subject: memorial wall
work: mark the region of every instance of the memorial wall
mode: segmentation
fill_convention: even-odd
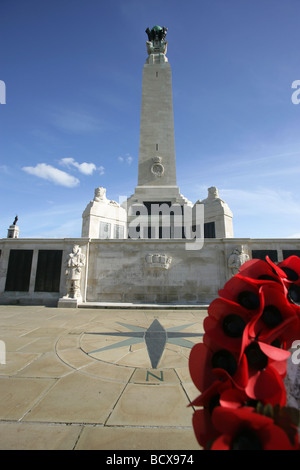
[[[43,304],[67,306],[102,305],[110,303],[192,305],[207,304],[217,296],[218,291],[231,276],[236,273],[240,265],[248,259],[255,258],[264,259],[267,254],[273,261],[280,261],[293,254],[300,256],[300,239],[205,239],[201,249],[187,249],[187,245],[194,248],[194,240],[169,240],[93,239],[77,238],[75,239],[1,239],[0,244],[0,303]],[[74,246],[79,246],[83,261],[80,268],[80,275],[76,282],[79,286],[79,294],[70,287],[70,268],[68,264]]]

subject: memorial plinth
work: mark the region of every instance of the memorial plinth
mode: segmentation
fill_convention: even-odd
[[[19,238],[19,227],[16,225],[10,225],[8,229],[7,238]]]

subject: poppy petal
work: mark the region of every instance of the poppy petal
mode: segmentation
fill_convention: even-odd
[[[225,408],[227,407],[230,408],[240,408],[243,404],[245,399],[245,395],[240,392],[242,391],[235,389],[228,389],[222,393],[219,402],[220,400],[220,405]]]
[[[193,415],[192,422],[195,435],[197,440],[200,445],[205,448],[208,442],[217,438],[220,434],[215,428],[212,424],[211,417],[207,410],[197,410]]]
[[[289,358],[291,354],[290,352],[270,345],[262,342],[258,341],[259,346],[263,353],[271,359],[275,360],[276,361],[285,361]]]
[[[279,375],[270,367],[268,367],[262,371],[258,371],[254,374],[250,375],[247,386],[245,387],[245,391],[251,399],[260,400],[265,400],[275,395],[281,391],[283,386],[283,381]]]
[[[210,364],[211,364],[212,352],[206,345],[202,343],[197,343],[192,349],[190,353],[189,360],[189,369],[192,380],[195,385],[201,392],[205,390],[216,378],[212,371]]]

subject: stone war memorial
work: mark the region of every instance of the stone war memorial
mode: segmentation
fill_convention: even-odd
[[[271,397],[274,410],[277,403],[300,409],[298,354],[287,363],[286,390],[283,385],[283,363],[288,356],[281,343],[276,347],[274,337],[265,345],[257,339],[261,331],[263,339],[272,327],[280,335],[287,324],[287,344],[290,349],[293,335],[300,340],[300,239],[255,239],[234,237],[233,214],[212,181],[205,199],[190,202],[179,190],[176,168],[171,68],[167,56],[167,27],[155,26],[146,30],[146,61],[143,67],[138,170],[138,181],[130,196],[118,201],[110,200],[110,189],[102,186],[90,189],[90,201],[83,201],[81,237],[57,239],[22,238],[22,229],[17,215],[8,229],[7,237],[0,240],[0,302],[2,334],[0,341],[0,375],[2,392],[0,403],[0,448],[135,450],[181,449],[196,450],[207,447],[203,429],[212,426],[205,413],[225,413],[222,423],[226,429],[235,421],[228,418],[228,412],[248,413],[253,403]],[[291,256],[295,265],[283,272],[280,268]],[[254,436],[241,434],[238,444],[249,443]],[[251,280],[252,268],[258,265],[262,276]],[[236,283],[242,283],[242,298],[237,297]],[[199,391],[209,397],[209,408],[202,400]],[[291,445],[281,429],[282,441],[287,448]],[[260,324],[265,321],[257,336],[249,338]],[[273,304],[273,297],[285,309],[279,310]],[[210,396],[203,384],[214,389],[214,395]],[[264,424],[268,416],[254,416]],[[279,371],[271,369],[278,357]],[[247,281],[241,280],[243,271],[249,274]],[[295,284],[291,284],[287,274],[294,275]],[[235,374],[241,363],[244,372]],[[209,350],[216,340],[216,350]],[[218,449],[218,439],[212,444]]]
[[[132,195],[120,204],[109,199],[109,188],[100,187],[91,189],[92,200],[87,204],[83,202],[81,239],[22,239],[17,216],[8,230],[7,237],[0,241],[1,258],[0,287],[1,303],[42,304],[76,307],[90,306],[108,303],[137,304],[205,305],[212,301],[221,287],[239,268],[244,261],[254,258],[264,259],[267,254],[274,261],[280,261],[293,254],[300,255],[300,239],[234,239],[233,215],[226,202],[222,200],[216,187],[208,188],[207,198],[193,203],[180,193],[176,171],[171,67],[167,57],[167,28],[155,26],[146,30],[148,38],[146,45],[148,56],[143,68],[138,171],[138,181]],[[79,264],[75,266],[76,258],[80,258]]]

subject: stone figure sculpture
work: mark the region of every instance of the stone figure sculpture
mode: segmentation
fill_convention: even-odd
[[[102,187],[99,187],[95,189],[94,194],[94,198],[93,200],[97,202],[104,201],[106,201],[107,200],[106,195],[106,188]]]
[[[16,226],[14,225],[16,225],[18,220],[18,217],[17,214],[14,220],[12,225]]]
[[[219,191],[217,187],[213,186],[209,188],[208,189],[208,199],[212,200],[213,199],[219,200],[220,199],[219,195]]]
[[[232,275],[234,275],[238,273],[239,269],[242,265],[244,263],[250,259],[248,254],[244,251],[244,247],[242,246],[239,248],[235,248],[231,254],[228,259],[228,267],[231,271]]]
[[[224,205],[224,201],[219,197],[219,191],[217,187],[213,186],[208,188],[208,194],[207,198],[202,200],[203,201],[196,201],[200,203],[200,202],[204,204],[219,203],[223,203]]]
[[[80,291],[81,283],[81,279],[82,267],[85,266],[85,255],[81,253],[81,249],[78,245],[74,245],[72,251],[68,256],[66,262],[66,270],[65,275],[66,273],[67,289],[67,298],[81,298],[81,289]]]

